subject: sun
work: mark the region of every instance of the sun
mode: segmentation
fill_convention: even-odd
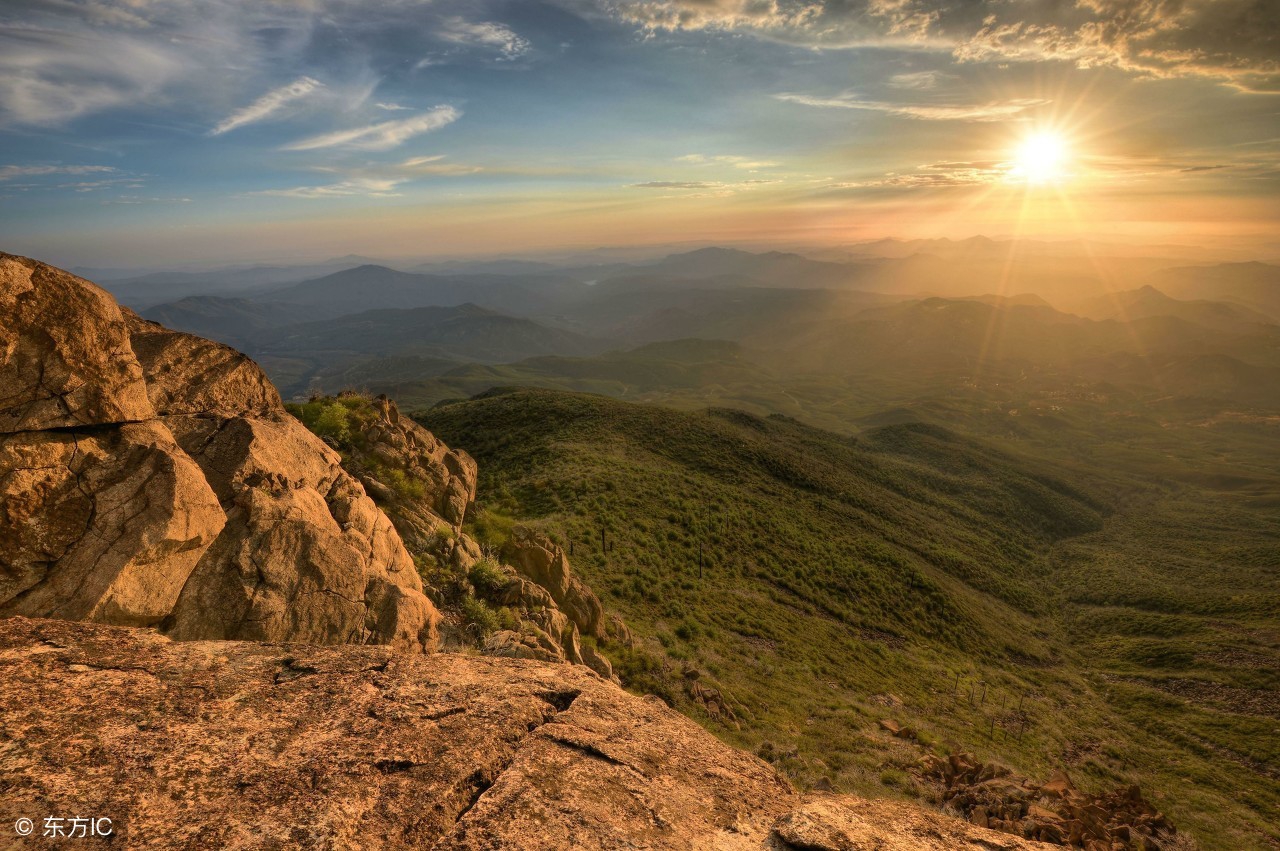
[[[1042,184],[1056,182],[1062,179],[1066,173],[1068,147],[1065,139],[1059,134],[1047,131],[1040,131],[1023,138],[1014,155],[1012,175],[1017,178],[1030,184]]]

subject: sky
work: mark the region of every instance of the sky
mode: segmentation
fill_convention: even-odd
[[[1026,236],[1274,246],[1280,226],[1280,4],[1271,0],[552,0],[5,0],[0,5],[0,249],[67,264],[124,265],[311,260],[352,253],[389,257],[461,256],[662,244],[841,245],[884,237]]]

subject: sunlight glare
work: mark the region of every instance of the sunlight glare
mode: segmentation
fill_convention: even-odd
[[[1064,177],[1067,158],[1067,146],[1064,139],[1058,134],[1050,132],[1038,132],[1025,138],[1017,149],[1014,158],[1013,176],[1029,184],[1041,184],[1055,182]]]

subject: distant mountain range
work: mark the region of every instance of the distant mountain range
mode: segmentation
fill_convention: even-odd
[[[333,319],[292,325],[254,335],[255,351],[296,354],[326,351],[374,355],[438,356],[494,363],[547,354],[588,355],[608,348],[608,343],[558,329],[548,328],[530,320],[505,315],[468,303],[458,306],[374,310]]]
[[[191,295],[143,310],[147,318],[236,345],[258,358],[288,395],[346,385],[386,388],[420,402],[479,391],[485,381],[596,390],[614,395],[661,392],[663,380],[687,393],[689,370],[707,377],[705,351],[695,357],[636,347],[669,341],[726,341],[742,346],[737,367],[711,371],[732,385],[744,361],[777,376],[862,376],[865,381],[977,374],[1014,376],[1029,368],[1096,380],[1262,403],[1269,399],[1280,303],[1280,267],[1258,263],[1158,267],[1150,258],[1122,258],[1102,267],[1045,251],[1010,257],[1010,243],[972,240],[950,245],[951,258],[917,252],[898,258],[864,257],[854,262],[816,260],[792,253],[706,248],[644,262],[571,267],[517,260],[432,264],[424,271],[404,271],[367,263],[298,281],[278,281],[282,268],[241,269],[222,282],[236,293]],[[111,284],[154,293],[165,281],[134,279]],[[176,281],[187,290],[212,280],[193,273]],[[335,265],[366,258],[334,258]]]
[[[1173,298],[1230,301],[1253,309],[1280,320],[1280,266],[1256,262],[1219,264],[1210,266],[1191,266],[1165,269],[1151,275],[1148,282]]]
[[[1186,300],[1172,298],[1150,285],[1097,298],[1082,314],[1096,319],[1114,319],[1122,321],[1161,316],[1175,317],[1199,325],[1225,330],[1250,331],[1252,326],[1275,324],[1277,319],[1262,312],[1232,301]]]

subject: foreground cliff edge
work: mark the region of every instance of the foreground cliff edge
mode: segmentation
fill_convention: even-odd
[[[535,535],[518,535],[494,587],[522,616],[485,649],[507,659],[435,653],[449,622],[429,598],[403,535],[442,547],[432,558],[466,570],[480,560],[475,544],[456,532],[474,491],[474,464],[381,404],[372,454],[416,470],[431,499],[394,512],[401,531],[365,492],[382,484],[346,472],[337,453],[287,413],[261,369],[235,350],[139,319],[90,282],[29,259],[0,254],[0,616],[0,832],[9,848],[58,844],[45,833],[45,819],[110,818],[113,837],[75,840],[87,847],[541,848],[1010,849],[1045,847],[907,805],[836,796],[803,799],[765,762],[729,747],[653,698],[635,698],[611,682],[607,663],[578,645],[579,634],[627,641],[625,626],[607,619],[591,592],[570,575],[562,551]],[[8,832],[23,818],[38,826],[27,840]]]
[[[0,622],[0,766],[0,825],[6,833],[22,817],[41,825],[48,816],[111,818],[115,838],[76,840],[76,847],[408,849],[809,849],[813,851],[1049,848],[900,803],[831,796],[803,799],[765,762],[727,746],[655,698],[638,698],[580,667],[452,654],[408,654],[385,647],[322,647],[242,642],[173,642],[148,630],[12,617]]]

